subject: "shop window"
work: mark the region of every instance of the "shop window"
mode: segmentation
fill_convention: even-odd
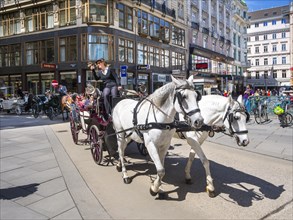
[[[21,45],[19,44],[13,44],[15,45],[0,46],[0,67],[9,66],[20,66],[21,64]]]
[[[54,80],[54,73],[42,73],[41,76],[41,93],[44,94],[45,94],[46,91],[49,90],[52,92],[55,92],[53,87],[52,84],[52,80]]]
[[[64,72],[60,73],[60,83],[64,84],[67,87],[67,91],[72,93],[77,92],[77,76],[76,72]]]
[[[39,83],[39,74],[27,74],[27,84],[28,92],[34,94],[34,95],[39,94],[41,93]]]

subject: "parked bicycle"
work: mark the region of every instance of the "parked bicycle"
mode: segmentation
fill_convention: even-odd
[[[275,104],[273,112],[277,115],[279,120],[282,127],[286,127],[292,124],[293,118],[292,114],[288,112],[288,111],[290,104],[290,99],[289,99],[286,97],[281,97],[279,101],[281,102],[276,104]]]
[[[268,114],[268,102],[267,97],[258,96],[254,96],[250,98],[249,98],[251,102],[252,110],[254,115],[255,121],[258,124],[262,124],[269,121]]]

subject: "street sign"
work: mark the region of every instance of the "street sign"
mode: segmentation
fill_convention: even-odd
[[[122,65],[124,66],[120,66],[120,73],[121,81],[121,85],[127,85],[127,72],[128,66],[126,65]]]
[[[146,64],[148,65],[137,65],[137,70],[149,70],[150,69],[150,65]]]
[[[56,80],[52,80],[52,83],[51,83],[54,88],[57,88],[58,86],[58,81]]]

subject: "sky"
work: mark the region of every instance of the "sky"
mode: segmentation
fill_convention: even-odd
[[[287,5],[289,5],[292,0],[245,0],[246,3],[248,7],[249,11],[253,11],[265,9],[275,7]]]

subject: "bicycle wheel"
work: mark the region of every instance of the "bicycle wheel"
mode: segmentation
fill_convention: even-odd
[[[79,131],[77,127],[77,123],[75,122],[73,117],[70,117],[70,125],[72,137],[75,144],[79,143],[78,142],[78,137]]]
[[[38,104],[34,104],[32,107],[32,113],[34,117],[34,118],[38,118],[39,114],[39,108]]]
[[[49,107],[47,110],[47,115],[50,120],[53,120],[54,116],[54,112],[53,107]]]
[[[257,108],[254,112],[255,122],[258,124],[262,123],[261,122],[261,118],[259,112],[259,111]]]
[[[289,125],[292,123],[293,118],[292,114],[291,114],[287,112],[286,112],[284,116],[284,119],[287,127]]]
[[[267,109],[264,107],[262,107],[261,114],[260,115],[260,119],[261,123],[263,123],[267,121],[268,121],[268,116]]]
[[[103,157],[103,149],[102,142],[99,136],[99,130],[97,126],[96,125],[92,125],[89,130],[89,142],[92,155],[94,161],[99,165],[101,164]]]

